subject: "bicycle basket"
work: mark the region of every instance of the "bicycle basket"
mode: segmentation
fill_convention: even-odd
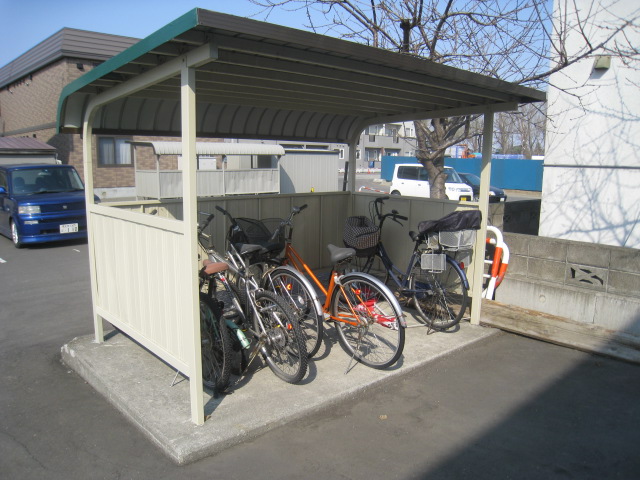
[[[423,253],[421,256],[421,269],[429,271],[435,273],[440,273],[445,270],[446,262],[446,254],[427,253]]]
[[[360,257],[366,257],[372,255],[375,251],[380,239],[380,231],[379,227],[372,223],[370,219],[364,216],[355,216],[346,218],[343,233],[343,241],[345,246],[356,249],[356,255]]]
[[[461,231],[449,232],[439,232],[439,242],[445,249],[454,250],[472,249],[475,242],[476,234],[476,230],[459,230]]]

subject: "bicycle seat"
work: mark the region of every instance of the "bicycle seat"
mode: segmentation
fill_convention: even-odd
[[[331,244],[328,244],[327,247],[329,250],[331,258],[331,262],[334,264],[355,256],[356,252],[354,248],[345,248],[337,247]]]
[[[263,254],[267,251],[262,245],[243,243],[239,243],[234,245],[238,251],[242,256],[259,251],[262,251]]]
[[[224,262],[214,262],[207,259],[203,261],[204,274],[211,275],[225,271],[228,269],[228,264]]]
[[[420,238],[421,240],[421,235],[417,233],[414,231],[410,231],[409,234],[410,238],[415,242],[417,242]]]

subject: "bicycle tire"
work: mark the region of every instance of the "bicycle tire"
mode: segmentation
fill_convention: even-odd
[[[459,323],[465,312],[469,301],[468,290],[465,286],[463,275],[452,265],[452,261],[448,256],[443,272],[432,272],[421,269],[419,262],[413,268],[408,281],[409,289],[417,291],[413,295],[413,304],[421,317],[433,330],[444,331],[450,329]]]
[[[275,294],[284,299],[291,308],[297,319],[304,337],[307,352],[309,359],[317,353],[322,343],[324,327],[324,316],[321,308],[314,299],[314,292],[310,292],[309,288],[302,278],[302,274],[289,268],[277,268],[265,276],[264,281],[265,287],[271,289]]]
[[[231,370],[232,356],[232,344],[226,324],[221,311],[207,294],[200,293],[200,314],[202,371],[203,385],[217,393],[222,393],[228,387]]]
[[[295,315],[285,301],[276,296],[272,291],[258,291],[255,295],[255,302],[265,329],[262,333],[265,343],[262,349],[262,353],[266,363],[276,376],[289,383],[299,383],[306,375],[308,363],[308,357],[303,336],[298,323],[295,319]],[[256,324],[256,329],[260,328]]]
[[[226,313],[234,310],[240,317],[239,323],[245,323],[247,318],[247,312],[246,295],[244,291],[240,291],[237,286],[233,283],[225,276],[226,285],[222,285],[222,288],[218,288],[212,295],[217,300],[223,303],[223,311]]]
[[[357,326],[339,320],[335,321],[339,341],[344,350],[355,359],[363,364],[376,369],[384,369],[397,362],[403,351],[405,340],[405,330],[400,320],[402,312],[397,310],[392,299],[393,295],[386,287],[380,288],[375,283],[364,276],[356,273],[348,275],[341,280],[341,287],[337,286],[333,293],[330,306],[332,317],[354,320],[354,312],[357,317]]]

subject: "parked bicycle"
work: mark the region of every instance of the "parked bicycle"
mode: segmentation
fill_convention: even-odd
[[[299,383],[304,377],[307,370],[307,352],[300,328],[293,313],[287,304],[273,293],[265,290],[259,286],[253,272],[249,269],[243,257],[252,253],[252,246],[248,245],[237,250],[232,245],[224,262],[211,243],[206,249],[209,258],[203,262],[203,267],[200,271],[201,289],[206,285],[206,297],[219,301],[222,292],[231,308],[223,315],[228,328],[234,331],[241,347],[247,349],[250,345],[245,332],[253,338],[254,346],[244,367],[243,374],[259,352],[271,370],[280,378],[289,383]],[[238,280],[237,289],[228,281],[224,273],[229,270]],[[199,228],[199,239],[208,237],[202,232],[214,216],[209,214],[208,221]]]
[[[459,249],[472,248],[475,237],[475,230],[480,228],[481,213],[477,210],[455,212],[437,220],[420,222],[418,232],[410,231],[409,235],[414,242],[414,247],[408,262],[407,270],[403,272],[393,263],[381,240],[381,233],[385,220],[389,219],[403,226],[400,221],[407,221],[408,217],[400,215],[395,209],[385,214],[381,214],[381,208],[390,197],[386,196],[377,198],[370,203],[370,218],[363,216],[349,217],[345,225],[344,239],[345,245],[356,248],[364,263],[359,267],[366,272],[370,272],[376,259],[380,260],[386,274],[385,283],[393,285],[400,296],[413,304],[425,324],[436,330],[442,331],[452,328],[460,322],[468,305],[468,293],[469,285],[463,262],[458,262],[452,254]]]
[[[316,354],[322,344],[323,330],[323,312],[317,293],[311,284],[303,274],[289,266],[278,263],[274,264],[273,259],[284,250],[286,237],[276,229],[275,233],[270,232],[262,221],[245,218],[235,218],[228,212],[220,207],[215,207],[228,218],[231,224],[227,236],[227,244],[239,248],[245,245],[260,245],[262,249],[255,249],[248,257],[250,268],[257,277],[261,278],[260,285],[264,288],[272,291],[285,300],[293,311],[300,325],[309,358]]]
[[[360,272],[346,272],[356,252],[350,248],[340,248],[333,245],[328,245],[333,266],[328,286],[324,285],[303,260],[292,244],[293,217],[305,209],[306,205],[300,207],[293,207],[288,218],[280,222],[272,233],[265,227],[259,228],[264,234],[261,248],[254,250],[255,256],[253,260],[260,265],[269,264],[274,270],[267,269],[267,279],[271,273],[290,266],[307,275],[326,298],[321,308],[325,318],[335,323],[340,344],[352,358],[368,366],[379,369],[387,368],[397,362],[401,355],[404,347],[406,322],[399,304],[393,294],[381,281],[370,275]],[[232,225],[241,229],[239,219],[232,219]],[[323,329],[317,329],[320,341]],[[255,226],[258,221],[249,219],[251,224]]]

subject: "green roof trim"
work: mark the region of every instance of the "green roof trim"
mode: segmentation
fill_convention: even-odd
[[[65,86],[62,91],[60,97],[57,114],[57,132],[60,133],[63,106],[70,95],[105,75],[123,66],[198,25],[198,12],[199,8],[195,8],[188,12],[112,58],[99,65],[81,77]]]

